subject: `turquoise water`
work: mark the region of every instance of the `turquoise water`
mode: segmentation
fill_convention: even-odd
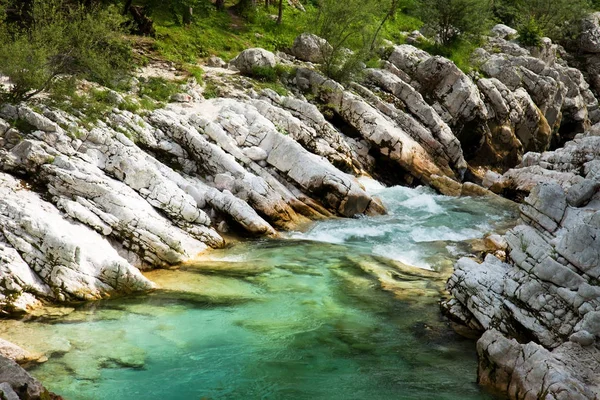
[[[369,187],[379,194],[390,211],[388,216],[319,222],[303,233],[292,233],[284,240],[250,242],[212,253],[211,260],[198,261],[175,271],[157,271],[148,275],[165,288],[146,295],[89,304],[40,321],[17,322],[0,327],[0,336],[51,355],[48,361],[31,372],[52,390],[68,399],[488,399],[492,398],[476,385],[475,343],[457,336],[439,314],[438,300],[452,259],[470,250],[462,242],[482,237],[485,232],[503,228],[515,215],[489,200],[457,199],[434,195],[426,189]],[[416,265],[423,269],[406,268],[390,259]]]

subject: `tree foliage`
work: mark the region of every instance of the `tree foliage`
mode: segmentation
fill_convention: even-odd
[[[487,0],[420,0],[418,6],[418,14],[425,24],[424,31],[435,37],[437,41],[443,45],[449,45],[461,36],[481,33],[488,25],[491,14],[491,3]]]
[[[533,31],[537,30],[540,35],[549,37],[554,40],[561,40],[577,34],[577,28],[581,24],[577,23],[592,9],[595,0],[496,0],[494,6],[494,13],[505,24],[516,27],[520,31],[526,31],[529,39]]]
[[[339,81],[345,81],[353,77],[360,70],[363,63],[370,58],[374,50],[382,25],[394,15],[400,2],[399,0],[347,0],[343,2],[336,0],[321,0],[318,4],[318,9],[314,25],[314,30],[317,35],[327,40],[331,47],[321,50],[324,56],[323,70],[326,75]]]
[[[0,25],[0,73],[8,76],[12,84],[7,97],[13,101],[21,101],[51,87],[61,75],[68,75],[89,79],[111,87],[131,66],[131,51],[122,38],[123,19],[115,7],[86,7],[80,4],[63,0],[32,0],[29,10],[21,10],[21,19],[11,20],[5,12]]]

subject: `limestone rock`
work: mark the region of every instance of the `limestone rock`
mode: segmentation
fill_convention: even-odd
[[[210,67],[217,68],[225,68],[227,65],[227,63],[219,57],[215,56],[211,56],[207,61],[206,65]]]
[[[520,345],[517,341],[508,339],[495,330],[490,330],[485,333],[477,343],[477,349],[479,356],[479,383],[508,394],[510,399],[535,399],[544,398],[590,400],[596,400],[600,395],[600,351],[596,348],[582,347],[577,344],[567,342],[551,352],[532,342]]]
[[[322,63],[327,56],[333,51],[332,46],[324,39],[309,33],[304,33],[295,38],[292,48],[292,54],[298,59],[314,63]]]
[[[347,124],[351,126],[366,140],[376,146],[382,155],[398,165],[415,179],[429,182],[432,175],[442,175],[455,176],[449,167],[442,170],[435,162],[430,154],[408,134],[396,124],[358,96],[345,90],[339,85],[332,81],[326,79],[314,71],[301,68],[298,72],[298,80],[304,82],[303,90],[312,90],[334,109]]]
[[[480,360],[479,381],[504,392],[511,398],[537,398],[549,395],[555,398],[576,399],[597,399],[599,394],[600,349],[597,344],[600,333],[600,192],[597,180],[583,178],[582,173],[591,176],[598,149],[594,131],[589,131],[554,152],[530,153],[525,156],[520,167],[507,172],[501,179],[511,182],[511,189],[529,193],[521,206],[521,223],[498,240],[506,243],[508,252],[505,263],[492,255],[487,255],[482,263],[466,258],[459,260],[447,287],[456,299],[444,309],[456,320],[487,331],[477,344]],[[517,338],[522,344],[508,338]]]
[[[0,174],[0,220],[2,224],[2,232],[7,242],[21,257],[27,264],[31,270],[27,270],[22,263],[4,265],[4,269],[8,268],[4,281],[7,285],[5,290],[17,291],[21,279],[35,283],[31,288],[24,285],[22,289],[38,296],[55,297],[59,300],[72,299],[85,299],[90,300],[105,297],[116,291],[127,292],[150,289],[154,286],[136,269],[119,256],[109,243],[98,234],[85,226],[70,222],[63,218],[55,207],[39,198],[35,193],[21,189],[21,183],[7,174]],[[15,280],[11,284],[7,284],[11,279]],[[54,293],[50,295],[48,288]]]
[[[591,14],[582,21],[582,27],[578,45],[580,50],[586,53],[600,53],[600,12],[596,12]]]
[[[503,39],[509,39],[509,40],[517,36],[518,35],[518,31],[510,27],[503,24],[496,24],[491,30],[492,35],[494,35]]]
[[[272,52],[259,48],[251,48],[243,51],[229,63],[234,66],[243,74],[251,74],[258,68],[273,68],[276,64],[275,56]]]
[[[37,400],[54,399],[58,399],[59,397],[48,392],[39,381],[38,381],[13,361],[0,355],[0,395],[3,395],[7,400],[11,400],[15,398],[20,399]]]

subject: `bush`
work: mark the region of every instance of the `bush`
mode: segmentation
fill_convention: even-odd
[[[378,17],[381,13],[379,1],[370,0],[349,0],[342,2],[335,0],[321,0],[314,24],[317,35],[327,40],[331,48],[323,51],[324,59],[322,66],[323,71],[327,76],[340,82],[352,80],[360,70],[363,62],[370,58],[371,50],[376,34]]]
[[[170,100],[172,96],[178,92],[179,88],[176,83],[170,82],[163,78],[155,77],[151,77],[146,80],[141,81],[140,89],[139,93],[140,97],[147,96],[151,98],[160,102],[166,102]]]
[[[539,47],[541,43],[541,39],[544,34],[534,18],[530,18],[526,23],[519,26],[519,42],[526,46],[532,46]]]
[[[449,45],[460,37],[467,35],[478,35],[488,26],[491,15],[491,5],[489,0],[419,0],[418,11],[421,18],[424,22],[424,31],[435,37],[437,42],[445,46]]]
[[[10,78],[12,86],[5,96],[11,101],[20,101],[25,100],[40,92],[51,88],[61,75],[70,75],[95,81],[104,85],[111,86],[131,68],[131,51],[122,38],[121,32],[123,20],[115,7],[107,7],[85,8],[79,5],[73,5],[65,0],[32,0],[31,8],[25,20],[9,20],[5,15],[1,16],[0,25],[0,72]]]
[[[577,37],[579,26],[579,22],[590,10],[593,2],[586,0],[496,0],[495,13],[502,22],[516,27],[522,35],[525,30],[528,36],[525,40],[535,40],[535,34],[541,36],[547,36],[554,40],[560,40]]]
[[[277,70],[273,67],[260,67],[254,66],[250,75],[254,78],[260,81],[265,82],[274,82],[278,81],[278,77]]]

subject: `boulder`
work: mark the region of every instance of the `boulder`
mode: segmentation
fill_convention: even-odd
[[[518,35],[518,31],[506,25],[502,24],[496,24],[491,30],[491,34],[496,37],[509,40],[513,39]]]
[[[477,343],[477,350],[479,357],[478,382],[501,392],[507,393],[509,398],[530,400],[545,398],[577,400],[596,400],[600,395],[600,350],[596,348],[584,347],[572,342],[568,342],[550,352],[538,344],[531,342],[522,345],[515,340],[508,339],[496,330],[488,330]]]
[[[8,400],[17,399],[38,400],[57,399],[61,398],[49,392],[43,387],[41,383],[13,361],[0,355],[0,394]]]
[[[292,53],[297,59],[314,63],[322,63],[327,56],[332,52],[333,48],[326,40],[310,33],[304,33],[295,38],[292,48]]]
[[[247,74],[252,75],[257,69],[266,68],[274,68],[276,64],[275,55],[271,52],[261,48],[251,48],[243,51],[229,63],[238,69],[243,74]]]
[[[581,32],[578,41],[579,50],[586,53],[600,53],[600,12],[596,12],[591,14],[582,20]]]
[[[227,63],[219,57],[215,56],[211,56],[207,61],[206,64],[208,67],[219,68],[225,68],[227,67]]]

